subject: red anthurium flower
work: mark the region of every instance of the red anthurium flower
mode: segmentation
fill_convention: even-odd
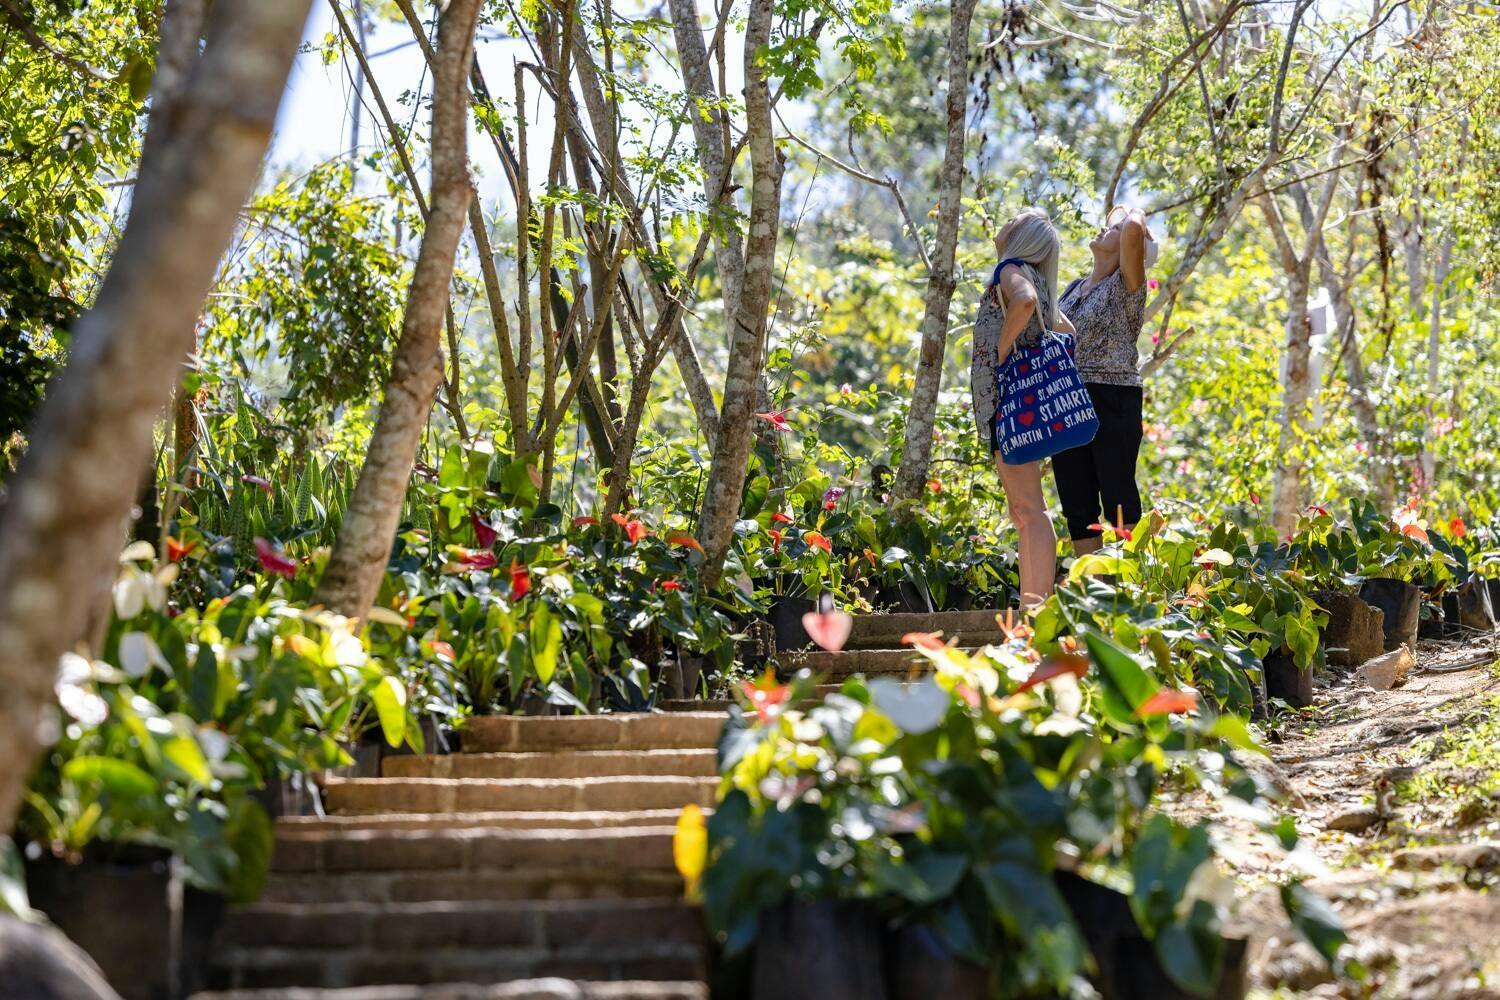
[[[1089,530],[1098,531],[1103,531],[1107,530],[1115,533],[1116,536],[1128,541],[1132,539],[1132,534],[1130,530],[1121,526],[1102,523],[1089,524]]]
[[[916,632],[909,632],[901,637],[901,643],[929,650],[942,650],[946,645],[941,638],[940,633]]]
[[[934,477],[927,481],[927,486],[930,491],[936,494],[941,493],[943,488],[940,478]]]
[[[756,413],[757,417],[770,423],[777,430],[783,432],[790,432],[791,430],[785,416],[786,411],[780,411],[761,413]]]
[[[794,519],[790,516],[778,511],[772,514],[771,519],[772,523],[778,523],[783,524],[792,523]]]
[[[803,537],[805,542],[811,547],[819,548],[831,554],[831,541],[823,534],[816,532],[806,532]]]
[[[477,510],[471,510],[470,521],[475,533],[480,548],[488,548],[493,545],[498,534],[486,518]]]
[[[1054,678],[1067,674],[1082,678],[1089,670],[1089,661],[1087,657],[1075,653],[1057,655],[1047,658],[1030,676],[1026,681],[1016,688],[1016,694],[1029,690]]]
[[[510,600],[515,601],[522,599],[531,589],[532,583],[529,568],[514,559],[509,569],[511,580]]]
[[[838,501],[847,491],[843,488],[839,487],[831,487],[823,494],[823,508],[828,511],[833,511],[836,507]]]
[[[1467,528],[1465,523],[1461,517],[1454,517],[1449,523],[1449,532],[1456,538],[1464,538],[1467,534]]]
[[[804,628],[816,644],[825,650],[835,652],[842,650],[852,631],[853,619],[848,613],[837,610],[819,611],[806,612],[802,618]]]
[[[762,724],[772,722],[776,715],[778,706],[786,702],[790,696],[790,687],[778,682],[773,668],[768,668],[764,675],[754,682],[748,681],[741,682],[741,690],[749,700]]]
[[[662,580],[659,585],[660,589],[666,591],[680,591],[684,589],[684,585],[679,581],[675,579]]]
[[[634,544],[649,533],[642,522],[617,513],[611,515],[612,520],[624,529],[630,542]]]
[[[192,553],[200,544],[196,541],[184,543],[172,536],[167,536],[166,543],[169,562],[178,562],[183,558]]]
[[[498,561],[494,553],[486,550],[477,550],[453,546],[452,550],[457,561],[468,569],[477,570],[491,569],[496,566]]]
[[[273,491],[273,486],[269,481],[261,477],[245,474],[240,477],[241,481],[251,485],[256,486],[269,493]]]
[[[1150,696],[1136,711],[1136,715],[1140,717],[1155,715],[1184,713],[1195,711],[1198,706],[1198,698],[1196,692],[1167,689],[1161,689]]]
[[[1312,504],[1307,507],[1307,511],[1326,517],[1331,515],[1328,509],[1322,505]]]
[[[263,571],[268,574],[284,576],[289,579],[295,577],[298,563],[284,554],[264,538],[256,536],[254,543],[256,554]]]
[[[1260,505],[1261,499],[1257,492],[1251,491],[1248,495],[1249,502],[1253,505]]]
[[[436,655],[451,662],[456,660],[456,654],[452,646],[447,641],[433,641],[430,643],[435,655]]]
[[[582,516],[573,518],[572,525],[576,528],[592,525],[596,526],[600,524],[598,518],[590,516]]]
[[[685,547],[703,554],[704,550],[700,542],[692,535],[682,532],[676,532],[668,535],[667,540],[669,544]]]
[[[772,529],[767,532],[772,541],[772,550],[773,554],[778,553],[784,537],[784,533],[776,529]]]

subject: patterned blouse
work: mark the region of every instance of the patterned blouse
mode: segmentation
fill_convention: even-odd
[[[1127,290],[1121,273],[1118,269],[1086,293],[1082,291],[1085,279],[1076,279],[1065,290],[1059,301],[1059,307],[1076,328],[1076,365],[1085,382],[1122,386],[1140,387],[1143,383],[1137,368],[1137,342],[1142,331],[1147,291],[1146,282],[1133,293]]]
[[[997,286],[991,285],[986,288],[979,305],[971,342],[971,399],[976,426],[982,443],[987,449],[993,445],[992,427],[999,400],[999,343],[1005,315]],[[1041,324],[1039,315],[1034,314],[1017,340],[1017,347],[1036,347],[1041,341]],[[1033,283],[1038,283],[1041,277],[1027,264],[1021,269]]]

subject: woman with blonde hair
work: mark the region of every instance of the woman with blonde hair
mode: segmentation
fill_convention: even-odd
[[[1002,226],[993,239],[1000,261],[982,300],[972,340],[971,387],[975,419],[981,438],[994,458],[1010,514],[1019,534],[1020,587],[1022,607],[1042,602],[1053,590],[1056,567],[1056,537],[1043,493],[1041,460],[1012,465],[1003,460],[999,410],[1007,359],[1017,348],[1038,348],[1049,329],[1072,333],[1072,326],[1060,311],[1056,291],[1060,243],[1057,231],[1043,210],[1028,207]]]

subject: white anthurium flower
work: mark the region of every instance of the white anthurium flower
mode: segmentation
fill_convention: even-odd
[[[347,667],[362,667],[368,660],[368,656],[362,642],[342,625],[329,631],[329,650],[335,663]]]
[[[83,725],[91,728],[102,724],[108,716],[108,707],[103,698],[83,687],[75,684],[59,685],[57,693],[60,706],[67,715]]]
[[[209,760],[210,773],[217,779],[225,782],[241,780],[249,776],[249,769],[244,765],[235,761],[217,761]]]
[[[1037,725],[1034,731],[1036,735],[1053,735],[1067,737],[1075,734],[1087,728],[1076,716],[1060,712],[1056,712]]]
[[[208,726],[203,726],[198,729],[196,734],[197,740],[207,759],[211,762],[221,762],[227,754],[232,744],[230,737],[221,730]]]
[[[811,744],[819,742],[824,737],[824,728],[816,720],[809,718],[802,718],[795,721],[792,727],[792,738],[798,742]]]
[[[132,567],[123,571],[113,588],[113,599],[116,616],[122,620],[132,620],[143,612],[147,602],[150,577]]]
[[[1083,706],[1083,695],[1076,675],[1072,673],[1063,673],[1046,682],[1052,693],[1054,706],[1057,712],[1062,715],[1075,718],[1080,714]]]
[[[156,715],[145,719],[145,725],[148,731],[155,735],[162,736],[169,736],[174,734],[176,729],[171,720],[160,715]]]
[[[130,701],[131,709],[142,718],[158,718],[161,714],[159,708],[146,697],[139,695],[134,695]]]
[[[219,650],[220,655],[234,662],[246,662],[256,659],[259,655],[259,648],[253,645],[237,645],[224,650]]]
[[[404,628],[409,627],[406,618],[392,609],[376,606],[367,611],[366,619],[370,622],[393,627]]]
[[[91,678],[93,673],[93,668],[88,659],[74,652],[66,652],[60,655],[56,683],[59,692],[63,686],[75,686]]]
[[[122,635],[119,641],[119,652],[120,666],[127,676],[134,678],[144,677],[153,668],[159,668],[171,674],[170,667],[154,639],[147,632],[131,631]]]
[[[123,564],[141,561],[155,561],[155,548],[149,541],[136,541],[126,546],[122,551],[119,557],[119,562]]]

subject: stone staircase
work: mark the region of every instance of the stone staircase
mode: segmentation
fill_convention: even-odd
[[[704,1000],[707,996],[707,940],[698,911],[685,903],[672,856],[673,829],[683,805],[711,807],[717,785],[715,751],[726,703],[686,702],[667,713],[558,717],[482,717],[466,723],[460,754],[388,757],[379,778],[331,780],[325,788],[326,817],[289,817],[278,820],[272,875],[262,900],[231,912],[220,936],[211,983],[219,992],[199,995],[200,1000],[379,1000],[500,998],[550,1000]],[[906,675],[921,661],[899,641],[907,631],[942,631],[968,648],[999,640],[994,611],[859,617],[847,652],[783,654],[783,672],[809,667],[833,684],[854,673]]]

